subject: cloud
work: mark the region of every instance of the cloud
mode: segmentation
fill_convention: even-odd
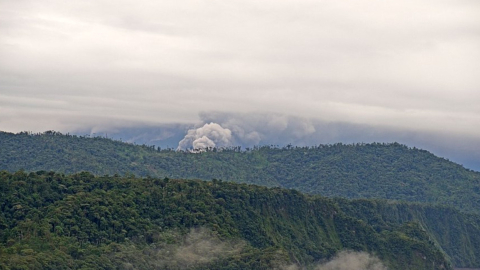
[[[189,130],[184,138],[179,143],[178,149],[196,149],[214,147],[237,146],[251,147],[255,145],[263,144],[271,142],[283,144],[289,140],[293,143],[299,143],[313,134],[316,130],[310,119],[295,117],[271,113],[258,113],[236,114],[227,113],[223,114],[219,113],[202,113],[201,118],[206,124],[198,128]]]
[[[208,230],[204,228],[200,228],[198,229],[191,229],[189,234],[185,236],[183,243],[177,247],[172,258],[175,263],[179,265],[183,265],[184,267],[199,264],[203,264],[240,253],[246,244],[241,241],[234,242],[222,241],[216,237]]]
[[[316,265],[310,265],[309,268],[316,270],[387,270],[387,268],[380,259],[365,252],[341,251],[331,260],[325,263]],[[297,265],[294,264],[290,265],[281,266],[278,270],[298,270],[303,269]]]
[[[332,260],[323,265],[316,267],[315,270],[356,270],[360,269],[365,270],[388,270],[379,259],[370,255],[370,254],[363,252],[349,252],[345,251],[341,252]]]
[[[325,120],[440,131],[446,128],[478,136],[480,132],[475,124],[480,120],[478,71],[480,67],[479,2],[466,0],[454,1],[442,0],[400,1],[319,1],[301,0],[293,4],[288,1],[231,1],[227,3],[183,0],[174,3],[143,0],[135,4],[125,0],[114,6],[107,1],[84,1],[72,3],[56,0],[39,3],[32,0],[0,2],[0,86],[3,99],[32,100],[35,104],[28,116],[15,124],[1,125],[11,130],[26,129],[38,119],[35,115],[51,108],[42,99],[60,101],[69,106],[55,107],[55,112],[45,116],[62,126],[69,121],[68,115],[74,114],[93,122],[93,112],[107,118],[125,119],[157,123],[194,122],[199,111],[213,110],[236,112],[268,111]],[[4,107],[20,115],[25,107],[10,103]],[[41,125],[49,129],[48,121]]]
[[[241,146],[245,148],[260,145],[277,145],[281,147],[290,144],[298,146],[310,146],[322,144],[347,143],[398,142],[410,146],[425,149],[439,156],[444,157],[472,169],[480,170],[480,165],[478,161],[480,157],[480,142],[478,138],[444,132],[435,132],[391,127],[391,126],[356,124],[346,122],[328,121],[264,112],[246,113],[204,112],[200,114],[201,121],[196,128],[190,129],[185,137],[180,141],[178,149],[193,148],[193,141],[198,140],[197,146],[211,147],[220,145],[215,141],[222,141],[221,146]],[[228,130],[228,140],[217,140],[218,136],[227,130]],[[210,125],[221,132],[210,135]],[[214,142],[209,144],[207,138]]]
[[[221,240],[214,232],[202,227],[200,228],[191,228],[188,234],[181,236],[176,231],[168,231],[158,235],[158,237],[165,237],[164,241],[159,241],[149,246],[140,247],[132,244],[120,246],[120,252],[112,253],[110,256],[120,269],[192,269],[215,261],[216,260],[228,258],[240,254],[246,245],[246,242],[242,240]]]
[[[232,132],[233,141],[239,145],[250,147],[254,145],[269,143],[292,143],[299,142],[313,134],[316,130],[311,119],[280,114],[278,113],[257,112],[251,113],[237,113],[203,112],[199,115],[203,122],[215,122],[222,126],[231,130]],[[290,140],[290,142],[285,141],[285,139]]]
[[[132,122],[152,125],[197,123],[199,112],[212,110],[237,114],[252,114],[256,112],[270,112],[278,118],[258,119],[277,133],[287,134],[299,142],[320,132],[314,121],[389,128],[395,130],[473,138],[480,138],[480,82],[478,78],[480,67],[480,2],[473,0],[413,0],[401,1],[385,0],[310,1],[241,1],[215,2],[181,0],[175,2],[142,0],[134,3],[123,0],[114,5],[105,0],[67,2],[59,0],[35,1],[0,1],[0,129],[7,131],[43,131],[52,129],[67,132],[105,126],[132,126]],[[229,123],[211,121],[233,131],[234,140],[254,145],[276,136],[278,142],[282,136],[256,129],[256,121],[251,127],[238,124],[231,119]],[[310,119],[295,127],[294,121],[283,116]],[[205,138],[203,145],[212,145]]]

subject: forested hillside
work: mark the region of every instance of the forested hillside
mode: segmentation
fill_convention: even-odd
[[[0,175],[0,269],[286,269],[311,268],[330,259],[341,250],[350,250],[378,257],[391,270],[452,269],[431,236],[418,222],[393,222],[387,226],[372,226],[360,219],[371,219],[367,213],[356,214],[354,202],[346,212],[348,202],[343,202],[340,208],[334,200],[321,197],[309,197],[293,190],[263,187],[219,181],[180,180],[110,176],[96,177],[86,172],[70,175],[41,171],[34,173],[16,172],[12,174],[4,171]]]
[[[66,173],[89,171],[97,175],[130,174],[144,176],[210,180],[214,178],[227,181],[293,188],[306,193],[335,197],[358,198],[379,198],[417,202],[436,203],[455,207],[465,212],[480,213],[480,173],[466,169],[459,165],[438,157],[426,151],[408,147],[396,143],[390,144],[321,145],[314,147],[287,147],[283,148],[263,147],[241,151],[237,148],[210,151],[198,153],[179,152],[129,144],[104,138],[91,138],[65,135],[55,132],[48,132],[41,134],[20,133],[16,134],[0,132],[0,168],[12,172],[22,169],[26,171],[51,170]]]
[[[453,263],[458,266],[473,266],[480,267],[480,216],[472,214],[462,213],[453,208],[416,203],[394,202],[383,200],[361,199],[351,200],[336,198],[335,201],[340,208],[348,215],[362,220],[372,226],[377,230],[382,230],[386,228],[398,226],[405,223],[412,222],[416,222],[424,229],[428,232],[431,237],[450,257]]]

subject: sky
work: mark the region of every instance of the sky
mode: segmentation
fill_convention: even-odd
[[[480,170],[480,36],[480,0],[315,0],[277,1],[229,0],[126,1],[0,0],[0,130],[11,132],[56,130],[61,132],[129,134],[129,140],[142,137],[159,141],[170,137],[169,143],[180,147],[267,144],[288,144],[307,145],[338,142],[398,141],[425,149]]]

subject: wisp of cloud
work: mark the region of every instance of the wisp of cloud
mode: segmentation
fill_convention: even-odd
[[[382,263],[380,259],[365,252],[342,251],[336,255],[333,259],[325,263],[314,266],[313,270],[388,270],[386,266]],[[296,265],[292,264],[293,265],[282,266],[277,270],[298,270],[305,269]]]

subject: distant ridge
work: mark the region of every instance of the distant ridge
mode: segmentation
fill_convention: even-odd
[[[66,173],[75,173],[88,170],[96,175],[133,174],[139,176],[147,176],[210,180],[216,179],[269,186],[277,186],[296,189],[309,194],[318,194],[331,197],[362,198],[377,198],[448,205],[466,212],[480,213],[480,173],[468,169],[442,158],[437,157],[427,151],[409,147],[397,143],[385,144],[344,144],[322,145],[311,147],[257,147],[242,152],[239,146],[226,149],[213,149],[195,154],[170,150],[162,150],[153,146],[135,145],[98,137],[92,138],[61,134],[53,131],[38,134],[0,132],[0,169],[12,172],[22,169],[26,171],[54,171]]]
[[[93,138],[65,135],[55,132],[36,134],[22,133],[16,134],[0,132],[0,170],[15,172],[15,176],[56,175],[63,179],[62,173],[70,174],[75,172],[88,171],[106,179],[134,179],[135,175],[146,176],[145,181],[151,177],[188,178],[206,179],[218,184],[218,179],[269,186],[281,186],[315,194],[327,195],[331,197],[391,199],[390,201],[365,199],[350,201],[339,198],[332,200],[348,215],[368,224],[377,230],[392,229],[410,222],[417,224],[447,253],[456,266],[480,266],[480,217],[478,213],[479,173],[466,169],[459,165],[435,156],[427,151],[408,147],[396,143],[388,144],[322,145],[314,147],[258,147],[242,152],[240,148],[220,149],[211,149],[205,152],[193,153],[156,149],[150,146],[129,144],[104,138]],[[439,206],[403,203],[399,200],[445,205]],[[94,177],[88,173],[79,173],[78,177],[85,175],[89,179]],[[33,173],[26,174],[20,170]]]

